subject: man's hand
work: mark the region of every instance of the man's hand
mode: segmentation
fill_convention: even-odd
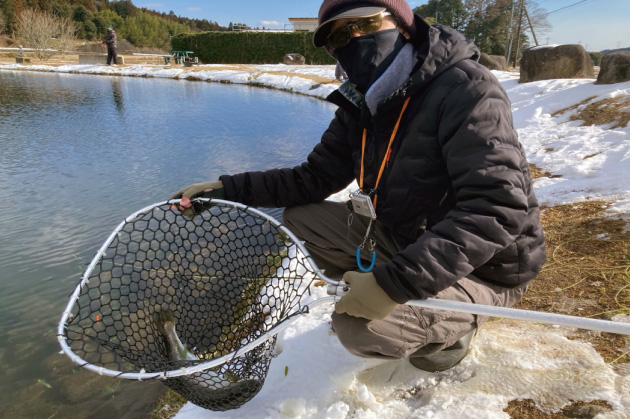
[[[222,199],[225,195],[222,181],[217,181],[196,183],[188,186],[182,189],[170,197],[170,199],[181,199],[180,203],[172,205],[171,209],[176,209],[182,212],[183,215],[193,219],[196,214],[191,200],[195,198],[213,198]]]
[[[365,318],[371,320],[384,319],[397,305],[378,284],[372,273],[363,273],[348,271],[343,276],[343,280],[350,285],[350,290],[340,301],[336,303],[335,311],[340,314],[345,313],[352,316]]]

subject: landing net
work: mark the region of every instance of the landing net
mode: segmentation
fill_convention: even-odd
[[[273,331],[286,319],[302,312],[301,300],[313,279],[313,273],[294,236],[276,221],[259,211],[227,201],[205,201],[203,212],[191,220],[170,208],[170,203],[157,204],[135,213],[118,226],[98,252],[83,275],[60,322],[58,338],[63,350],[74,362],[101,374],[130,379],[163,379],[165,384],[196,405],[213,410],[225,410],[237,408],[255,396],[260,390],[267,375],[277,335]]]

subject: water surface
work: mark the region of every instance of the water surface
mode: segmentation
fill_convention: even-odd
[[[144,206],[168,199],[171,194],[190,183],[216,179],[222,174],[298,165],[320,139],[334,112],[334,106],[317,99],[260,88],[187,81],[11,71],[0,71],[0,192],[3,198],[0,226],[0,417],[56,418],[67,417],[143,417],[163,388],[162,384],[129,382],[102,377],[75,367],[59,353],[55,329],[70,294],[94,252],[122,219]]]

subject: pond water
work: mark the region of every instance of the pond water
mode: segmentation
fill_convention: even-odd
[[[145,416],[165,387],[158,383],[142,383],[106,378],[74,366],[59,350],[56,338],[57,322],[80,275],[102,242],[123,218],[147,205],[166,200],[171,194],[190,183],[217,179],[220,174],[298,165],[315,145],[334,114],[334,106],[317,99],[267,89],[199,82],[123,77],[92,76],[0,70],[0,190],[4,199],[0,222],[0,417],[26,418],[98,417],[136,418]]]

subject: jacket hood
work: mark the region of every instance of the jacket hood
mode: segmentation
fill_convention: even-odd
[[[481,53],[478,48],[472,41],[467,39],[459,32],[449,27],[441,25],[429,25],[419,15],[415,15],[418,32],[417,37],[411,41],[416,45],[417,56],[419,63],[412,73],[410,78],[405,85],[408,94],[415,92],[417,88],[432,80],[451,67],[464,60],[471,59],[478,62]]]

